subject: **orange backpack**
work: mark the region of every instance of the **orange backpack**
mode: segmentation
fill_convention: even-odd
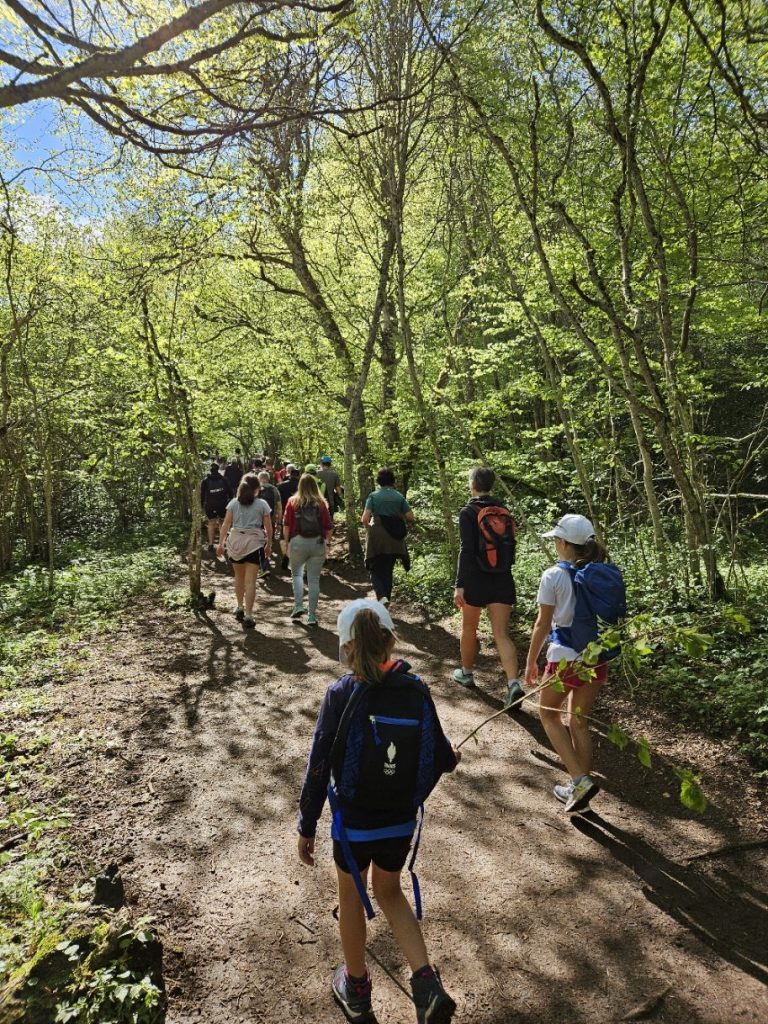
[[[479,568],[484,572],[500,574],[509,572],[515,561],[517,525],[509,510],[504,506],[489,505],[477,508],[477,520],[479,539],[477,560]]]

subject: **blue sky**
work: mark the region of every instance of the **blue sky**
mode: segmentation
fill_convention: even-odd
[[[24,168],[21,180],[29,191],[53,196],[64,205],[79,210],[98,206],[110,191],[106,174],[100,182],[96,193],[93,180],[86,182],[85,168],[87,164],[107,156],[110,148],[100,131],[83,118],[63,117],[56,101],[40,100],[3,111],[0,115],[0,132],[5,143],[9,146],[12,163],[5,171],[10,178]]]

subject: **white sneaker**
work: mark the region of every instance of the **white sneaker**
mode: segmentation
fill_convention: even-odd
[[[557,800],[564,804],[567,804],[573,794],[574,784],[572,781],[564,785],[554,785],[553,792]]]
[[[592,779],[589,775],[583,775],[580,779],[573,784],[573,789],[570,797],[566,803],[565,808],[567,812],[579,811],[585,809],[589,804],[592,798],[599,792],[600,788],[599,784]]]
[[[381,596],[383,597],[379,598],[379,603],[381,603],[384,607],[388,607],[390,603],[390,599],[385,596]]]

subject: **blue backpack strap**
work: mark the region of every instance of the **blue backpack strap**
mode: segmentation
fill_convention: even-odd
[[[329,783],[328,790],[329,802],[333,816],[334,828],[338,835],[347,866],[351,874],[368,919],[373,919],[375,914],[360,872],[352,852],[333,783]]]
[[[420,883],[414,869],[415,862],[419,848],[424,817],[424,804],[422,803],[419,808],[418,822],[414,837],[413,851],[408,864],[408,870],[411,876],[414,897],[415,913],[417,921],[421,921],[423,917]]]

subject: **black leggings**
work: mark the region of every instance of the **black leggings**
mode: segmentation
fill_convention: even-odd
[[[371,583],[375,591],[377,599],[384,597],[390,599],[393,585],[393,571],[397,559],[396,555],[381,554],[369,559],[368,566]]]

